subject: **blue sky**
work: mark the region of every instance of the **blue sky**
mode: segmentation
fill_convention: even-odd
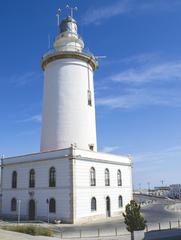
[[[150,182],[152,186],[161,184],[162,179],[165,184],[180,183],[181,155],[181,30],[181,0],[99,0],[83,1],[73,0],[68,2],[80,9],[75,15],[79,25],[79,32],[89,49],[96,55],[104,55],[108,58],[100,60],[100,67],[95,75],[96,109],[98,146],[101,151],[111,152],[119,154],[131,154],[133,158],[133,165],[134,187],[138,187],[140,183],[143,188]],[[48,34],[52,42],[57,33],[56,19],[55,14],[59,7],[63,9],[62,18],[68,14],[65,8],[67,1],[49,0],[2,0],[0,6],[0,27],[1,31],[0,46],[1,55],[0,60],[0,111],[0,152],[6,156],[17,155],[39,151],[43,86],[43,75],[40,65],[41,57],[48,49]]]

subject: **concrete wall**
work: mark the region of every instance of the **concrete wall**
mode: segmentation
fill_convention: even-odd
[[[76,143],[78,148],[89,149],[89,144],[94,144],[94,149],[97,149],[96,135],[95,116],[94,88],[93,83],[93,71],[91,66],[82,60],[76,59],[60,59],[48,64],[45,69],[44,95],[43,106],[42,126],[41,147],[41,152],[45,152],[51,150],[55,150],[70,147],[70,145]],[[92,106],[88,106],[88,90],[90,90],[92,95]]]
[[[70,175],[71,167],[71,160],[64,160],[54,159],[56,160],[43,161],[31,163],[25,163],[10,165],[5,166],[3,170],[3,185],[2,208],[2,214],[7,217],[10,216],[17,215],[17,211],[15,212],[11,212],[11,199],[14,197],[19,200],[21,200],[21,214],[23,218],[28,218],[28,204],[30,199],[34,199],[36,202],[36,219],[47,219],[48,209],[46,200],[52,198],[56,200],[56,214],[50,214],[50,219],[62,219],[66,221],[70,222],[72,217],[71,204],[71,173]],[[49,169],[53,166],[56,170],[56,188],[49,187]],[[32,167],[35,171],[36,177],[35,188],[29,188],[29,172]],[[18,174],[17,189],[12,189],[11,186],[12,172],[15,170]],[[33,192],[33,195],[32,195],[28,192]]]
[[[97,218],[102,217],[106,218],[106,197],[109,196],[111,201],[111,216],[119,215],[124,210],[125,206],[132,198],[132,187],[131,170],[131,166],[124,166],[120,164],[115,164],[103,163],[97,162],[92,159],[88,161],[82,160],[76,160],[74,164],[75,174],[74,186],[76,186],[75,195],[75,215],[76,221],[79,221],[85,219]],[[96,171],[96,186],[90,186],[90,167],[94,167]],[[107,167],[110,173],[110,186],[105,186],[105,181],[104,172]],[[91,212],[91,197],[95,197],[97,201],[97,211]],[[118,186],[117,181],[117,172],[119,168],[122,173],[122,186]],[[118,207],[118,198],[121,194],[123,198],[123,207],[121,208]]]

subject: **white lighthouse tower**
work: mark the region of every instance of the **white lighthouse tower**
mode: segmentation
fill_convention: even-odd
[[[76,21],[74,20],[72,16],[69,16],[63,20],[59,26],[60,32],[54,43],[54,51],[45,55],[42,60],[42,67],[44,71],[44,94],[43,107],[42,124],[41,147],[41,152],[66,148],[70,147],[72,144],[81,149],[97,150],[95,114],[94,86],[93,79],[93,74],[97,67],[97,62],[94,56],[85,52],[84,49],[84,42],[78,34]]]
[[[94,56],[84,51],[84,43],[77,32],[77,25],[72,14],[59,23],[59,33],[54,43],[54,47],[53,51],[47,53],[42,59],[42,67],[44,71],[44,93],[42,123],[41,152],[19,156],[4,158],[1,164],[1,182],[0,211],[2,218],[17,220],[17,216],[19,212],[21,202],[21,219],[48,221],[54,222],[58,219],[65,223],[76,223],[93,221],[96,219],[106,219],[112,216],[121,216],[127,203],[132,199],[132,159],[128,156],[120,156],[97,151],[96,129],[95,118],[95,108],[93,74],[97,67],[97,62]]]

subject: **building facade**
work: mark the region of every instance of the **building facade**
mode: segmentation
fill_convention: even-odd
[[[18,214],[22,219],[52,221],[57,220],[72,223],[119,215],[123,211],[125,206],[132,198],[132,184],[131,161],[130,157],[126,156],[121,156],[97,152],[97,146],[95,116],[95,106],[94,93],[93,74],[98,65],[96,58],[92,54],[84,52],[84,42],[78,34],[76,21],[70,15],[60,23],[60,32],[55,41],[53,51],[49,52],[42,57],[42,68],[45,76],[42,123],[42,129],[40,153],[31,154],[3,159],[1,175],[2,189],[1,187],[2,199],[1,213],[4,218],[16,219]]]
[[[168,196],[171,198],[176,199],[181,199],[181,184],[174,184],[170,185],[170,188]]]

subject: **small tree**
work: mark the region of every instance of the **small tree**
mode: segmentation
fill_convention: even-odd
[[[134,231],[143,230],[145,229],[146,225],[146,221],[142,215],[140,213],[140,205],[138,204],[133,200],[131,200],[129,204],[126,205],[125,213],[123,213],[123,215],[125,219],[125,221],[124,221],[127,226],[127,229],[130,233],[131,231],[131,239],[134,240]]]

